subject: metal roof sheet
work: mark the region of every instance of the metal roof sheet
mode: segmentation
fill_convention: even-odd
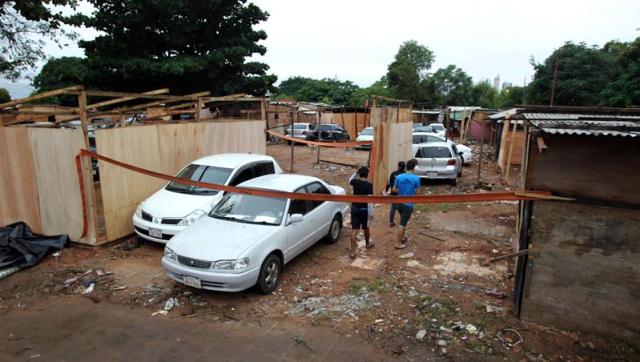
[[[575,129],[553,128],[540,128],[545,133],[553,134],[570,135],[578,135],[601,136],[606,136],[629,137],[634,138],[640,136],[640,132],[624,132],[612,130],[593,130]]]
[[[564,113],[523,113],[523,118],[530,120],[603,120],[623,120],[640,121],[640,115],[619,115],[597,114],[586,114]]]
[[[524,113],[523,116],[530,124],[546,133],[552,134],[573,135],[605,136],[616,137],[630,137],[634,138],[640,136],[640,116],[630,115],[587,114],[541,113]]]

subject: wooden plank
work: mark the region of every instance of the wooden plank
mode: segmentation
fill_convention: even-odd
[[[41,233],[42,229],[38,201],[38,190],[35,177],[31,146],[28,135],[29,129],[22,127],[0,127],[0,196],[0,225],[4,226],[19,221],[24,221],[31,227],[34,232]]]
[[[192,99],[196,97],[188,96],[167,95],[159,94],[147,94],[143,93],[123,92],[108,91],[96,90],[86,90],[87,96],[106,97],[112,97],[125,98],[123,97],[138,98],[157,99],[166,100],[187,101]]]
[[[527,190],[549,190],[568,196],[598,199],[636,204],[640,204],[640,194],[637,189],[640,184],[640,157],[636,156],[640,141],[636,139],[619,137],[588,137],[555,135],[545,134],[545,142],[548,147],[546,153],[540,154],[533,146],[528,152],[529,157],[525,183]]]
[[[87,105],[87,109],[91,110],[92,109],[96,109],[102,107],[116,104],[125,102],[136,99],[139,97],[123,97],[100,102]],[[147,95],[168,94],[170,89],[164,88],[141,93]]]
[[[637,306],[640,295],[640,256],[637,238],[640,233],[640,211],[636,210],[543,201],[535,201],[534,206],[529,254],[533,261],[533,268],[522,305],[522,319],[569,330],[577,330],[625,339],[636,343],[640,342],[640,310]]]
[[[75,162],[75,157],[80,148],[84,147],[83,132],[79,129],[56,129],[28,128],[31,148],[33,153],[34,172],[38,190],[38,204],[41,215],[42,231],[46,235],[68,234],[73,241],[80,241],[83,224],[83,212]]]
[[[539,153],[542,154],[546,152],[547,148],[547,147],[542,136],[537,136],[536,138],[536,142],[538,149]]]
[[[178,102],[176,101],[170,101],[163,100],[159,101],[155,101],[128,107],[118,108],[111,111],[112,112],[129,113],[145,109],[149,107]],[[206,91],[204,92],[200,92],[186,95],[188,97],[195,98],[209,95],[210,92]],[[98,114],[96,115],[101,115],[100,111]],[[194,99],[190,101],[196,101]]]
[[[0,109],[11,107],[16,105],[33,101],[63,94],[68,94],[78,92],[84,88],[81,86],[73,86],[69,87],[63,88],[41,93],[28,97],[12,100],[12,101],[0,104]]]

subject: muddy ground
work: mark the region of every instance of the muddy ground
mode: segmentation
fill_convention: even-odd
[[[522,322],[511,315],[512,268],[507,261],[486,265],[488,258],[509,253],[515,227],[516,202],[473,203],[417,206],[409,228],[409,248],[399,251],[392,248],[395,229],[389,226],[387,205],[376,206],[371,235],[377,246],[365,250],[362,240],[355,262],[348,257],[348,225],[336,245],[317,244],[286,266],[278,291],[264,297],[255,291],[227,294],[190,289],[165,277],[160,264],[163,246],[144,242],[132,237],[101,247],[91,248],[74,245],[32,267],[0,280],[0,360],[46,359],[51,360],[116,360],[130,358],[145,360],[184,359],[254,360],[258,357],[280,360],[541,360],[640,360],[639,351],[619,341]],[[334,162],[316,164],[316,151],[304,145],[295,147],[294,172],[313,175],[345,187],[354,169],[343,164],[366,164],[368,152],[352,150],[322,150],[320,159]],[[472,145],[477,154],[472,165],[465,168],[457,187],[439,183],[423,185],[422,193],[450,193],[475,192],[478,148]],[[481,180],[496,190],[514,189],[518,183],[518,169],[514,169],[509,185],[503,184],[494,163],[486,162]],[[289,171],[290,146],[268,145],[267,152],[277,158],[284,170]],[[493,155],[487,149],[483,158],[490,161]]]

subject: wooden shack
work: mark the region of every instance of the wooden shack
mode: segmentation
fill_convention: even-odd
[[[189,162],[206,155],[228,152],[265,153],[264,120],[264,99],[237,95],[225,97],[208,97],[208,91],[185,96],[168,95],[168,89],[139,93],[132,93],[86,90],[81,86],[74,86],[0,104],[0,222],[1,226],[21,220],[27,222],[34,232],[46,234],[68,234],[73,241],[91,245],[95,245],[118,239],[133,233],[131,217],[137,205],[163,185],[164,181],[124,169],[102,161],[99,162],[99,181],[92,178],[92,164],[88,158],[83,158],[80,173],[84,181],[81,189],[75,159],[81,149],[93,149],[99,154],[144,168],[167,174],[174,174]],[[203,111],[216,102],[256,102],[262,116],[256,119],[205,119]],[[61,94],[78,96],[78,107],[30,107],[23,104]],[[195,114],[188,121],[161,121],[182,114]],[[144,121],[134,124],[131,119],[139,116]],[[99,124],[91,120],[102,120]],[[49,121],[36,123],[42,119]]]
[[[522,115],[525,125],[525,190],[549,190],[555,195],[573,198],[573,201],[524,201],[520,206],[518,250],[528,250],[528,255],[520,256],[517,261],[514,294],[514,310],[523,320],[546,324],[569,330],[577,330],[625,339],[634,343],[640,342],[640,221],[640,158],[637,153],[640,148],[640,110],[614,109],[545,109],[539,107],[535,110],[526,110]]]

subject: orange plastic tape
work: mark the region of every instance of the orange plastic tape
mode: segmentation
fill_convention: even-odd
[[[351,203],[380,203],[384,204],[401,203],[414,203],[421,204],[444,203],[503,201],[533,200],[548,197],[552,193],[543,191],[527,192],[525,196],[514,192],[498,192],[471,194],[448,194],[401,196],[363,196],[298,193],[252,188],[236,187],[190,180],[156,172],[109,158],[82,148],[76,158],[76,163],[82,200],[86,200],[83,186],[84,182],[79,157],[88,156],[139,173],[168,181],[173,181],[187,185],[222,191],[266,197],[319,201],[329,201]],[[84,219],[82,236],[86,236],[87,224],[87,208],[83,206]]]
[[[370,146],[373,143],[370,141],[361,141],[339,142],[323,142],[303,140],[298,138],[288,136],[266,129],[265,128],[265,132],[275,137],[279,138],[293,142],[324,147],[341,147],[345,148],[352,147],[368,145]]]

